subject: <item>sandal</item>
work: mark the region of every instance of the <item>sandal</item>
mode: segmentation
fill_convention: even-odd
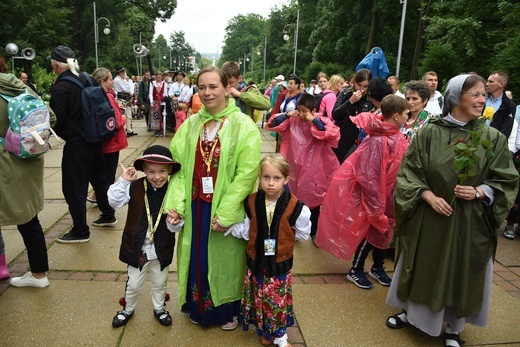
[[[168,311],[164,310],[160,312],[158,312],[154,311],[154,315],[161,325],[166,326],[170,326],[172,323],[172,319]]]
[[[404,309],[401,313],[390,316],[386,321],[386,325],[390,328],[395,329],[400,329],[405,327],[410,324],[408,322],[404,322],[399,316],[400,315],[403,313],[406,314],[406,312]],[[394,321],[391,320],[393,319]]]
[[[236,329],[238,325],[238,319],[237,317],[233,317],[233,321],[227,323],[221,326],[222,329],[228,331]]]
[[[122,326],[127,324],[127,323],[133,315],[133,312],[129,314],[128,314],[123,311],[118,311],[118,312],[114,318],[113,317],[112,325],[114,328],[118,328]]]
[[[444,332],[444,338],[445,346],[448,347],[460,347],[464,346],[464,345],[466,341],[465,341],[461,339],[459,334],[451,334]]]
[[[274,336],[271,336],[271,339],[268,339],[264,336],[266,335],[261,335],[260,338],[260,342],[261,342],[263,346],[269,346],[273,344],[274,340]]]

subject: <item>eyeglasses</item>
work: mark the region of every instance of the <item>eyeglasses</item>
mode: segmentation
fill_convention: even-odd
[[[488,97],[488,93],[481,93],[477,92],[471,93],[467,92],[469,93],[465,93],[469,95],[474,99],[478,99],[480,97],[486,98]]]

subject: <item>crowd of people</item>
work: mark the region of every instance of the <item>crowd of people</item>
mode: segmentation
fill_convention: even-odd
[[[472,72],[449,79],[444,94],[438,91],[437,73],[429,71],[420,79],[401,83],[397,76],[372,78],[371,70],[361,69],[347,79],[338,74],[319,73],[307,86],[296,74],[276,76],[263,94],[253,82],[246,83],[236,62],[225,62],[221,68],[207,67],[198,73],[193,84],[184,72],[144,72],[142,77],[127,76],[125,67],[118,66],[112,71],[102,67],[92,72],[93,79],[101,86],[114,111],[118,132],[106,142],[89,142],[83,137],[82,90],[70,78],[87,83],[71,48],[57,45],[48,58],[57,78],[51,90],[50,109],[53,129],[65,142],[61,167],[63,192],[74,226],[56,241],[66,244],[89,242],[90,232],[86,216],[86,201],[96,203],[102,215],[91,224],[104,227],[116,225],[115,210],[129,205],[118,258],[128,265],[128,279],[120,303],[123,307],[111,321],[114,329],[125,325],[132,317],[148,271],[151,275],[153,314],[162,326],[172,325],[171,314],[165,310],[167,278],[177,242],[179,306],[193,324],[234,330],[240,322],[254,326],[263,345],[289,346],[286,328],[294,324],[292,270],[294,241],[311,239],[316,246],[343,260],[353,262],[346,278],[362,289],[374,288],[363,268],[371,249],[374,261],[368,276],[389,289],[386,303],[403,311],[388,318],[385,325],[396,330],[411,325],[434,337],[444,333],[445,346],[463,346],[460,334],[466,323],[487,326],[497,231],[506,219],[504,238],[513,239],[520,231],[518,183],[520,168],[520,140],[515,103],[504,92],[509,78],[505,72],[493,71],[486,80]],[[28,249],[30,272],[10,280],[12,286],[48,287],[48,261],[42,229],[37,217],[43,206],[43,156],[22,160],[7,151],[2,141],[1,166],[28,176],[26,189],[39,192],[30,199],[4,199],[21,195],[8,184],[0,184],[0,226],[16,224]],[[115,180],[120,151],[128,146],[127,137],[134,136],[132,120],[143,118],[155,136],[165,136],[167,130],[174,132],[169,147],[150,146]],[[260,156],[261,138],[254,114],[267,111],[267,128],[277,136],[279,154]],[[38,95],[8,71],[6,63],[0,60],[0,94],[19,95],[25,91]],[[398,249],[393,279],[386,273],[384,263],[389,246]],[[0,137],[4,137],[8,128],[7,100],[0,98]],[[3,242],[0,233],[0,279],[9,277]],[[486,108],[491,111],[490,119],[481,118]],[[472,146],[472,151],[461,153],[461,148]],[[87,196],[89,182],[95,193]]]

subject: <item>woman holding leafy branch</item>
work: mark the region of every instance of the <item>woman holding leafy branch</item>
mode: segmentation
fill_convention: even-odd
[[[391,328],[402,328],[411,324],[430,335],[437,336],[441,334],[443,322],[447,323],[444,336],[446,346],[463,346],[459,334],[467,323],[485,327],[488,322],[494,254],[497,242],[496,230],[503,222],[514,200],[518,186],[518,174],[513,165],[507,145],[507,139],[495,129],[485,125],[485,120],[481,118],[486,98],[484,79],[477,75],[459,75],[450,80],[446,89],[443,115],[429,119],[429,123],[418,132],[404,157],[397,179],[395,198],[396,233],[400,252],[393,280],[387,298],[387,304],[404,310],[388,318],[386,324]],[[453,206],[449,203],[455,195]]]

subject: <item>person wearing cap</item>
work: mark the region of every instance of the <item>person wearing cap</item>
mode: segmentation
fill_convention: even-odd
[[[320,93],[321,91],[319,88],[315,79],[312,79],[310,82],[310,86],[308,87],[306,91],[310,94],[312,95],[316,95]]]
[[[62,191],[69,208],[73,223],[72,228],[65,234],[57,238],[58,243],[80,243],[89,241],[90,232],[86,216],[86,197],[88,193],[89,179],[94,189],[98,207],[102,213],[98,219],[91,224],[99,227],[114,226],[117,222],[114,213],[107,200],[107,186],[105,174],[105,167],[103,157],[103,142],[87,142],[83,136],[82,90],[75,82],[67,80],[66,76],[77,79],[84,83],[85,76],[78,74],[79,67],[73,51],[68,47],[60,45],[54,48],[49,57],[53,71],[59,76],[50,91],[51,95],[50,106],[56,114],[57,120],[54,130],[66,142],[63,148],[63,153],[61,165],[62,177]]]
[[[270,98],[270,107],[273,108],[274,108],[275,105],[277,100],[279,91],[280,91],[280,84],[285,81],[285,79],[283,75],[279,75],[274,78],[275,79],[277,84],[276,85],[273,89],[273,91]]]
[[[228,61],[223,64],[221,69],[226,73],[228,78],[230,95],[235,99],[236,105],[240,108],[241,112],[248,115],[253,119],[255,110],[259,110],[262,111],[270,109],[270,103],[268,99],[262,95],[256,86],[244,84],[244,87],[240,87],[241,82],[243,82],[243,77],[240,73],[240,67],[237,62]]]
[[[174,217],[167,219],[174,224],[184,219],[184,226],[179,235],[179,246],[177,255],[179,304],[184,312],[188,312],[191,321],[204,327],[219,324],[224,331],[237,328],[245,269],[245,240],[223,235],[233,223],[242,222],[245,216],[243,201],[255,189],[261,148],[261,140],[258,128],[247,115],[243,114],[229,95],[227,74],[219,68],[207,67],[200,71],[196,81],[203,107],[198,113],[187,118],[170,143],[173,159],[183,164],[179,173],[172,177],[164,203],[164,212],[174,211]]]
[[[131,82],[127,79],[126,72],[126,68],[119,66],[115,70],[116,75],[114,78],[114,82],[113,87],[116,94],[116,98],[125,101],[125,108],[126,126],[125,124],[127,138],[138,134],[132,131],[132,114],[131,103],[130,101],[133,94],[133,87]]]
[[[398,172],[394,197],[395,201],[396,232],[400,254],[386,301],[388,305],[402,309],[402,312],[388,317],[386,323],[388,327],[396,329],[411,325],[432,336],[439,336],[444,328],[444,346],[463,346],[460,334],[467,323],[482,327],[488,325],[493,274],[493,262],[497,245],[497,229],[502,225],[515,199],[519,177],[512,161],[506,138],[496,129],[485,125],[485,119],[481,118],[486,102],[485,80],[477,75],[464,74],[453,77],[447,84],[444,100],[442,117],[433,117],[412,141],[404,157]],[[475,175],[468,177],[461,185],[458,171],[454,169],[455,149],[460,143],[466,143],[474,137],[469,132],[477,132],[482,141],[487,141],[490,147],[487,151],[480,143],[476,145]]]
[[[119,254],[119,259],[128,265],[127,271],[128,277],[125,287],[124,296],[118,301],[124,308],[116,314],[112,321],[112,326],[116,328],[126,325],[133,315],[140,294],[146,283],[146,276],[150,271],[151,293],[154,315],[161,325],[168,326],[172,324],[172,319],[165,307],[168,297],[166,292],[169,267],[173,259],[175,243],[175,234],[183,225],[182,221],[176,225],[166,224],[167,215],[162,213],[165,195],[167,191],[169,178],[180,170],[181,164],[173,160],[169,149],[159,145],[153,145],[145,150],[142,155],[134,161],[133,167],[126,168],[121,164],[122,174],[118,181],[110,186],[108,193],[110,205],[117,210],[128,204],[127,216],[122,238]],[[138,178],[137,170],[145,173],[145,177]]]

